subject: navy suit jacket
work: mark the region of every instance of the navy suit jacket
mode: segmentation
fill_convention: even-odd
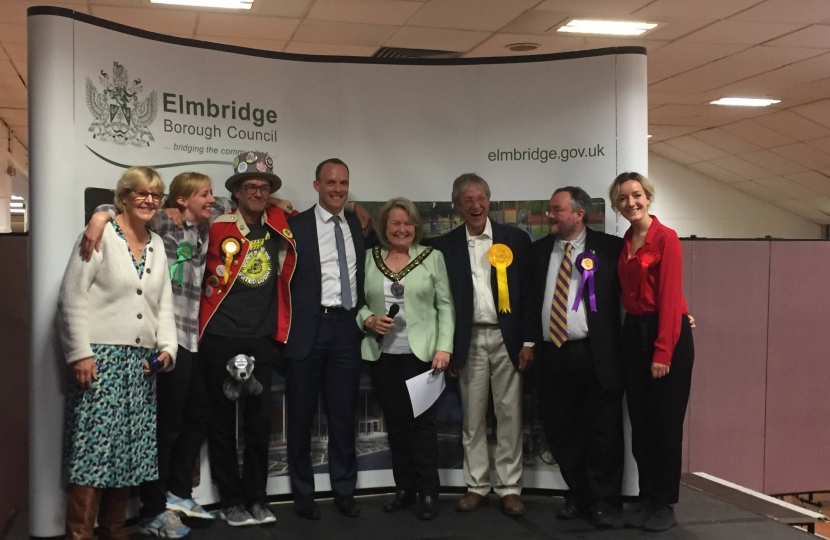
[[[617,264],[623,245],[623,238],[587,229],[585,251],[592,251],[599,258],[594,277],[597,312],[591,312],[587,285],[583,295],[586,305],[590,348],[600,383],[606,390],[622,390],[622,374],[620,354],[620,339],[622,320],[620,293]],[[550,307],[551,299],[545,299],[545,290],[549,263],[556,239],[556,235],[550,235],[533,243],[532,254],[536,305],[533,326],[536,331],[536,342],[541,344],[544,332],[549,331],[541,324],[541,310]],[[574,268],[572,279],[578,275],[578,270]]]
[[[315,340],[320,317],[321,295],[321,267],[315,210],[315,206],[288,219],[289,224],[296,243],[297,261],[291,284],[292,308],[292,320],[286,344],[283,353],[286,358],[298,360],[306,358],[310,353]],[[364,303],[364,284],[366,241],[358,219],[353,213],[345,212],[344,215],[351,231],[356,257],[357,270],[356,277],[357,295],[354,308],[360,308]],[[359,341],[362,334],[355,322],[355,347],[359,349]]]
[[[498,292],[495,268],[491,272],[491,286],[497,311],[499,325],[507,351],[514,365],[518,368],[518,354],[524,342],[535,342],[538,334],[534,320],[538,303],[533,301],[530,259],[531,241],[527,233],[516,228],[491,221],[494,244],[503,243],[513,251],[513,262],[507,269],[507,274],[511,313],[498,313]],[[453,360],[458,369],[466,364],[471,343],[474,311],[474,293],[472,273],[464,224],[452,231],[438,238],[432,238],[424,242],[440,250],[444,256],[450,281],[456,315]]]

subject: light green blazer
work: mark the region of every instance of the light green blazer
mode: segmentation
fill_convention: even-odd
[[[449,280],[443,256],[439,250],[435,249],[421,264],[404,277],[404,305],[407,335],[410,347],[417,358],[425,362],[431,362],[436,350],[452,353],[455,318],[453,300],[450,290]],[[363,322],[372,315],[386,316],[384,288],[384,276],[376,265],[371,250],[367,250],[365,261],[365,280],[364,284],[366,303],[358,313],[357,324],[364,331]],[[381,345],[377,343],[375,333],[367,332],[362,340],[361,351],[363,360],[376,361],[381,353]],[[419,245],[412,245],[409,250],[410,260],[416,257],[427,248]],[[383,260],[388,256],[388,249],[382,248],[381,252]]]

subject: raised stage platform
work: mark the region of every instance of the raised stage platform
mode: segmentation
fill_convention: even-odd
[[[337,513],[331,500],[320,500],[321,521],[309,521],[297,517],[290,502],[275,502],[271,507],[278,520],[276,524],[266,527],[233,528],[218,520],[206,528],[194,528],[191,537],[195,540],[388,540],[425,540],[430,539],[453,540],[497,540],[520,539],[524,540],[630,539],[639,538],[729,540],[792,540],[817,538],[804,530],[795,528],[794,524],[808,525],[822,520],[821,515],[795,508],[706,477],[686,475],[681,490],[681,502],[675,507],[679,526],[667,532],[658,534],[629,529],[600,531],[581,520],[565,522],[556,519],[555,514],[564,503],[562,497],[534,494],[525,496],[527,514],[517,519],[507,517],[499,511],[498,498],[492,495],[488,506],[472,513],[457,513],[454,506],[460,494],[442,494],[440,502],[441,516],[432,522],[419,521],[410,510],[386,515],[381,508],[390,494],[360,496],[362,515],[355,519],[344,517]],[[135,540],[146,537],[130,535]]]

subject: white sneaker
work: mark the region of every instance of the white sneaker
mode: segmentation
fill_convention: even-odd
[[[178,497],[168,491],[166,505],[167,509],[188,517],[209,520],[214,520],[215,516],[203,508],[192,499],[185,499]]]
[[[138,533],[147,536],[154,536],[160,538],[168,538],[175,539],[187,537],[190,532],[190,528],[184,525],[176,513],[170,510],[166,511],[154,517],[140,521],[138,525]]]

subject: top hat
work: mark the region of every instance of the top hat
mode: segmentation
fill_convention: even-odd
[[[231,194],[239,181],[249,178],[260,178],[268,181],[270,185],[270,192],[273,193],[280,189],[282,182],[280,178],[273,173],[273,160],[266,152],[246,152],[238,155],[233,162],[235,174],[226,180],[225,185],[226,188]]]

